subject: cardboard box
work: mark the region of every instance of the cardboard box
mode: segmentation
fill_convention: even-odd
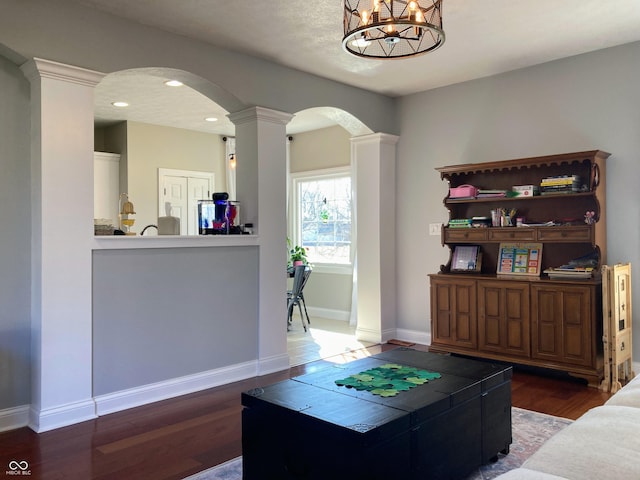
[[[533,185],[522,185],[518,186],[513,186],[511,190],[519,195],[517,196],[522,196],[526,197],[527,196],[531,197],[532,196],[536,196],[540,194],[539,186]]]

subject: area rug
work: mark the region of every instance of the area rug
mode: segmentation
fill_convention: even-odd
[[[572,423],[572,420],[512,407],[512,433],[513,441],[508,455],[499,454],[497,462],[482,466],[465,480],[490,480],[505,472],[517,468],[542,445],[545,441],[568,425]],[[189,477],[184,480],[242,480],[242,457],[238,457],[227,462]]]

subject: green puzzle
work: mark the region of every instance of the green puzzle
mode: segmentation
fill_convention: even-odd
[[[336,385],[355,389],[359,391],[369,391],[370,393],[384,397],[389,397],[397,395],[400,391],[407,391],[415,387],[426,383],[430,380],[438,379],[442,376],[439,373],[431,372],[412,367],[404,366],[396,364],[387,364],[335,381]]]

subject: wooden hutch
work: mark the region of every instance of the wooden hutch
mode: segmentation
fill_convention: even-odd
[[[526,226],[452,228],[448,225],[442,227],[442,242],[450,248],[449,263],[442,265],[439,273],[430,275],[431,309],[431,351],[454,353],[558,370],[586,379],[591,386],[598,387],[603,376],[601,265],[606,263],[605,187],[605,161],[610,154],[597,150],[530,158],[442,167],[436,169],[452,189],[469,184],[481,189],[511,191],[514,186],[530,185],[539,186],[544,178],[578,175],[580,182],[579,190],[572,193],[459,199],[448,196],[444,200],[450,220],[486,217],[495,209],[515,210]],[[500,245],[506,242],[535,242],[542,245],[540,273],[535,275],[497,275]],[[542,271],[568,264],[573,259],[589,255],[599,260],[591,278],[551,278]],[[478,271],[452,272],[452,257],[457,246],[478,246],[483,258]],[[585,221],[586,212],[593,212],[592,224]]]

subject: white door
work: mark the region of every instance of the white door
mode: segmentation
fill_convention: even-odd
[[[187,207],[188,213],[188,235],[196,235],[199,233],[198,222],[198,200],[211,200],[212,186],[209,178],[189,177],[188,180],[188,190],[189,194]]]
[[[180,230],[181,234],[185,234],[188,230],[188,188],[187,177],[165,175],[162,186],[163,196],[161,205],[159,208],[159,216],[171,216],[180,218]]]
[[[214,186],[213,173],[192,171],[185,171],[166,169],[159,169],[159,199],[158,216],[172,216],[180,218],[180,233],[184,235],[198,235],[198,200],[210,199]]]

